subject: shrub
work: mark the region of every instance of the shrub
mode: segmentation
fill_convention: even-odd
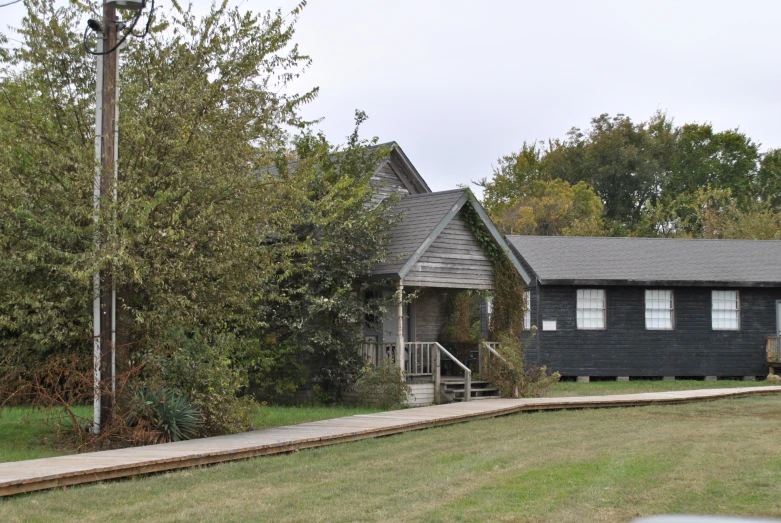
[[[490,357],[487,372],[489,381],[498,388],[501,396],[514,398],[523,397],[540,397],[544,396],[549,386],[557,382],[561,376],[556,372],[549,375],[545,366],[541,367],[529,367],[524,360],[524,350],[532,338],[531,336],[524,344],[518,337],[510,335],[500,335],[497,352],[504,361],[498,361],[496,357]],[[536,328],[531,331],[536,333]]]
[[[202,422],[199,432],[200,436],[212,436],[246,431],[251,428],[250,417],[258,404],[249,396],[240,397],[247,385],[247,374],[243,369],[234,364],[233,357],[238,350],[239,342],[233,335],[219,335],[211,342],[196,331],[187,335],[181,332],[171,334],[171,339],[176,339],[179,346],[172,350],[169,355],[155,357],[155,363],[158,368],[153,371],[168,386],[184,392],[193,404],[201,409]]]
[[[355,388],[360,404],[388,409],[399,407],[406,404],[412,388],[407,384],[399,367],[392,361],[388,359],[376,365],[368,364],[361,370],[355,384]]]
[[[125,423],[134,433],[134,440],[139,443],[150,444],[184,440],[196,436],[202,423],[200,407],[193,405],[183,393],[167,387],[156,388],[148,385],[141,385],[133,394],[128,412],[125,416]]]

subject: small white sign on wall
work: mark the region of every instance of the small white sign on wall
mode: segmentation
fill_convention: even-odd
[[[554,320],[543,320],[542,325],[542,330],[545,331],[553,331],[557,330],[556,327],[556,321]]]

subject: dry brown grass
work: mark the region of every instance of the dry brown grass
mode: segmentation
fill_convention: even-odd
[[[0,502],[0,521],[119,521],[363,521],[386,520],[413,521],[628,521],[637,516],[661,513],[712,513],[781,516],[781,450],[781,396],[775,395],[682,405],[523,414],[422,431],[391,437],[148,477],[22,496]]]

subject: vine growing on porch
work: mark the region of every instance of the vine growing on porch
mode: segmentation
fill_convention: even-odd
[[[523,321],[523,316],[526,306],[524,298],[525,283],[513,265],[508,256],[495,241],[477,213],[471,205],[464,205],[463,210],[465,221],[477,240],[485,254],[493,264],[494,289],[493,294],[493,308],[488,327],[489,336],[497,339],[501,335],[520,337]],[[469,192],[470,202],[474,200],[474,195]]]
[[[522,339],[524,312],[527,307],[524,295],[525,283],[511,261],[508,254],[498,245],[472,205],[467,205],[463,207],[465,221],[493,265],[494,290],[493,295],[493,309],[489,319],[488,332],[489,337],[500,342],[495,348],[501,359],[490,358],[486,370],[488,379],[497,387],[503,397],[532,397],[543,396],[550,385],[558,381],[559,373],[548,374],[546,367],[530,366],[524,356],[525,350],[536,332],[536,326],[532,327],[529,335]],[[474,196],[469,192],[470,202],[474,202]]]

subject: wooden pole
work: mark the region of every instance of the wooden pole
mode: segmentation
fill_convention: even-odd
[[[104,206],[113,199],[115,182],[116,132],[116,100],[118,52],[115,50],[103,56],[103,85],[102,108],[101,164],[100,199]],[[111,268],[107,267],[101,273],[100,295],[101,299],[101,373],[103,382],[114,382],[112,359],[114,348],[112,344],[112,336],[114,312],[112,308],[113,300],[113,285]],[[117,40],[116,8],[103,2],[104,48],[107,52],[116,46]],[[109,421],[113,408],[113,398],[108,387],[102,386],[101,417],[103,427]],[[103,242],[107,241],[110,230],[107,218],[108,214],[104,212],[100,234]]]
[[[398,359],[397,363],[400,367],[402,376],[404,375],[405,369],[405,353],[403,329],[404,321],[404,312],[403,307],[404,303],[403,298],[403,292],[404,288],[403,284],[403,280],[399,280],[398,287],[397,286],[398,294],[397,327],[397,340],[396,344],[397,348],[397,355]]]
[[[434,355],[434,364],[433,368],[434,382],[434,399],[435,404],[441,404],[441,360],[439,348],[435,344]]]

